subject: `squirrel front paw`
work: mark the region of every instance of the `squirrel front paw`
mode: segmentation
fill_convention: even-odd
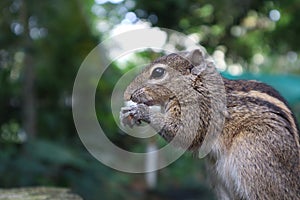
[[[150,123],[149,111],[149,107],[147,105],[143,104],[132,104],[134,105],[126,106],[121,108],[120,116],[120,120],[124,127],[125,126],[127,125],[132,128],[135,125],[141,125],[142,121],[147,122],[145,123]]]

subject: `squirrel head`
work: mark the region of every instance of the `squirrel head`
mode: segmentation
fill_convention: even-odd
[[[136,103],[143,103],[149,106],[157,104],[162,106],[170,98],[174,98],[174,95],[178,97],[183,95],[192,88],[192,84],[193,80],[202,72],[207,68],[207,57],[204,50],[196,49],[190,52],[183,52],[173,53],[159,58],[147,66],[145,68],[130,84],[127,88],[124,94],[124,101],[132,101]]]
[[[189,52],[183,52],[173,53],[159,58],[147,66],[130,84],[125,91],[124,96],[124,101],[132,101],[138,104],[144,104],[148,106],[152,106],[156,105],[161,107],[161,113],[168,113],[167,122],[163,127],[167,127],[174,130],[162,130],[165,132],[161,135],[168,141],[171,141],[178,132],[181,132],[182,136],[179,142],[181,146],[189,145],[191,149],[199,148],[206,134],[211,118],[211,111],[213,106],[211,102],[212,98],[211,91],[218,83],[215,78],[220,76],[215,69],[213,60],[207,54],[204,49],[196,49]],[[162,127],[155,127],[157,122],[152,122],[152,126],[159,132]],[[180,126],[185,131],[178,131]],[[215,99],[220,97],[214,95]]]

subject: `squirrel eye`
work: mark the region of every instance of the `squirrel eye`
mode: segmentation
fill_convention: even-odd
[[[158,67],[156,68],[152,71],[151,78],[160,78],[164,75],[165,71],[165,69],[161,67]]]

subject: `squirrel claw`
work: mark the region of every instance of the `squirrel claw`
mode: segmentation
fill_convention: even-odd
[[[148,114],[147,114],[149,110],[147,106],[144,104],[136,104],[138,105],[133,105],[126,107],[122,107],[121,109],[120,116],[120,120],[123,126],[124,126],[128,125],[131,129],[134,125],[141,125],[143,120],[144,121],[148,123],[149,123]]]

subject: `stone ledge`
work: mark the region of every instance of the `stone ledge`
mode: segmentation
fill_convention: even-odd
[[[62,188],[48,187],[23,187],[25,188],[4,189],[0,189],[0,200],[82,200],[84,199],[77,195],[72,193],[69,189]]]

